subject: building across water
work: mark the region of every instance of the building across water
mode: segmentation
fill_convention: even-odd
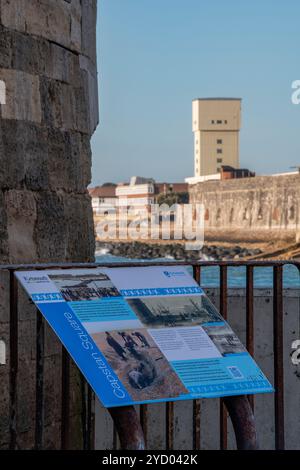
[[[145,208],[150,209],[151,205],[159,202],[162,196],[181,195],[186,195],[188,198],[188,182],[182,182],[178,183],[162,182],[158,183],[152,178],[147,178],[136,176],[132,176],[129,183],[109,184],[88,189],[92,200],[92,206],[95,215],[118,207],[126,207]]]
[[[199,98],[192,101],[192,128],[194,135],[194,176],[197,177],[214,174],[221,172],[222,165],[227,165],[235,168],[239,168],[239,133],[241,125],[241,98]]]

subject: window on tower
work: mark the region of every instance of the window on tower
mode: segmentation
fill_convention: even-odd
[[[217,150],[217,154],[222,154],[223,153],[222,149],[218,148]]]

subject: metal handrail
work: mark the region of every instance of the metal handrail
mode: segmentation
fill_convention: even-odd
[[[265,267],[269,267],[289,265],[295,265],[300,271],[300,261],[294,260],[219,260],[221,261],[211,260],[207,261],[201,260],[197,261],[193,260],[155,261],[147,261],[121,262],[105,262],[101,263],[97,262],[70,262],[58,263],[60,262],[46,263],[40,263],[32,264],[34,263],[20,264],[0,264],[0,270],[16,271],[23,270],[34,270],[74,268],[84,268],[107,267],[130,267],[153,266],[166,266],[164,265],[173,266],[198,266],[202,267],[217,266],[237,267],[240,266]]]

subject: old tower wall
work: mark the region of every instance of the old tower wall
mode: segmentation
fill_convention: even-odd
[[[0,137],[0,263],[23,263],[75,261],[90,261],[94,259],[94,237],[91,204],[86,188],[91,178],[91,161],[90,138],[98,123],[97,77],[96,64],[96,0],[0,0],[0,84],[5,86],[5,104],[1,104]],[[0,448],[31,448],[35,447],[52,448],[60,447],[62,388],[62,359],[61,346],[47,326],[41,337],[42,345],[37,343],[37,312],[19,288],[17,332],[11,328],[11,313],[9,303],[9,278],[3,270],[0,274],[0,339],[5,340],[7,352],[6,365],[0,367]],[[68,417],[69,437],[68,448],[82,447],[81,421],[82,415],[82,381],[72,365],[69,376],[72,392],[67,398],[69,405]],[[37,399],[37,368],[43,366],[44,379]],[[37,400],[42,400],[43,410],[37,427],[36,421],[36,408],[42,404]],[[37,362],[37,349],[42,347],[42,364]],[[9,356],[17,347],[18,359]]]

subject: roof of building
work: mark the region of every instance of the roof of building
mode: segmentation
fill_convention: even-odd
[[[252,171],[246,168],[235,168],[231,166],[227,165],[223,165],[221,166],[222,170],[222,171],[229,172],[250,172]]]
[[[192,101],[204,100],[202,101],[242,101],[242,98],[223,97],[222,97],[209,97],[205,98],[196,98]]]
[[[169,188],[172,188],[172,191],[175,192],[184,192],[188,191],[188,184],[186,183],[174,183],[165,182],[161,183],[155,183],[155,188],[157,193],[162,193],[166,191],[168,191]]]
[[[143,177],[139,176],[132,176],[130,180],[130,185],[147,184],[154,184],[155,180],[152,178]]]
[[[96,186],[98,187],[90,188],[89,189],[89,193],[92,198],[97,197],[107,198],[111,198],[116,197],[116,186]]]

